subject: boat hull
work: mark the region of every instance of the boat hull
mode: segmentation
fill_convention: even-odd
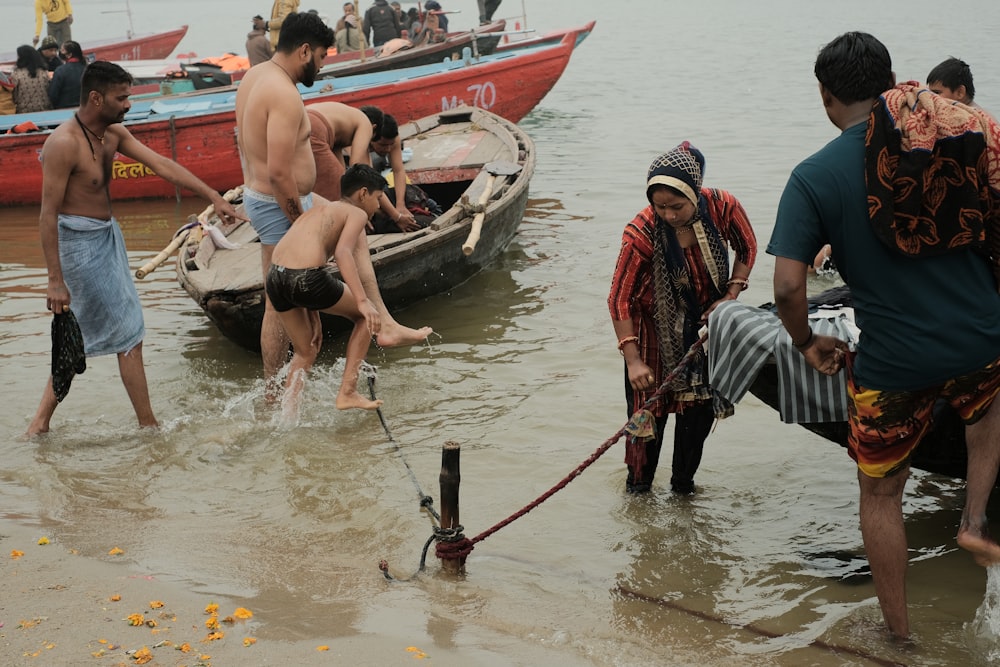
[[[372,241],[372,260],[382,297],[388,307],[394,311],[463,283],[492,262],[512,241],[523,218],[528,198],[528,187],[535,165],[534,146],[530,139],[512,123],[488,113],[469,109],[473,124],[504,136],[505,150],[490,158],[519,164],[521,171],[499,190],[497,198],[489,202],[480,240],[471,254],[464,254],[463,245],[468,238],[473,216],[458,203],[443,214],[432,227],[406,236],[405,240],[380,246]],[[258,350],[264,307],[263,282],[259,274],[260,259],[259,242],[244,243],[239,250],[213,252],[241,253],[221,261],[216,259],[202,270],[219,271],[217,275],[199,276],[189,263],[197,248],[181,249],[176,268],[179,283],[225,336],[245,349]],[[322,315],[324,330],[330,336],[345,330],[350,325],[344,318]],[[464,171],[462,177],[472,179],[468,199],[474,200],[472,188],[485,180],[484,166],[480,165],[471,171],[478,179]],[[411,128],[401,127],[401,135],[405,138],[415,133],[412,128],[433,129],[435,120],[420,119]],[[221,273],[228,269],[216,267],[239,267],[244,277],[237,279]],[[418,184],[423,180],[421,170],[413,170],[411,179]]]
[[[514,122],[519,121],[540,102],[560,78],[568,63],[577,39],[577,33],[570,30],[559,44],[504,56],[466,66],[456,63],[450,69],[408,78],[406,69],[373,75],[376,83],[337,89],[338,82],[348,86],[349,79],[334,83],[333,90],[327,90],[325,82],[319,82],[302,94],[305,104],[334,101],[354,106],[374,105],[393,115],[401,123],[464,105],[483,108]],[[165,99],[163,113],[152,114],[145,120],[126,121],[126,125],[135,137],[155,151],[177,161],[214,189],[224,191],[239,185],[243,179],[236,140],[235,113],[231,100],[235,98],[235,90],[212,95],[226,97],[221,109],[200,114],[170,115],[169,103],[179,98]],[[0,136],[0,154],[5,188],[0,191],[0,205],[29,205],[40,203],[41,186],[40,154],[47,132]],[[122,156],[116,156],[110,189],[114,200],[175,197],[186,195],[142,165]],[[390,78],[388,83],[377,83],[379,77]],[[190,100],[208,99],[194,96]]]
[[[81,42],[82,51],[88,61],[99,60],[115,61],[154,60],[166,58],[173,52],[188,30],[189,26],[185,25],[177,29],[165,32],[140,35],[126,38]],[[0,66],[13,65],[16,60],[16,54],[0,54]]]

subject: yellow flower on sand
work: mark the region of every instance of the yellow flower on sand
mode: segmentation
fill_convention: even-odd
[[[317,651],[329,651],[329,646],[325,645],[321,645],[316,648]]]
[[[143,614],[139,613],[135,613],[128,616],[125,620],[132,626],[140,626],[145,624],[146,620]]]
[[[124,550],[121,549],[117,547],[115,547],[108,551],[109,555],[119,555],[124,554]]]
[[[219,627],[219,622],[217,616],[214,615],[205,620],[205,627],[210,630],[217,630]]]
[[[145,646],[137,651],[132,655],[132,657],[136,664],[145,664],[151,661],[153,658],[151,651]]]
[[[43,536],[38,540],[38,544],[41,545],[45,545],[49,544],[49,540],[48,538]]]
[[[121,595],[119,594],[115,594],[111,596],[110,596],[109,600],[113,602],[117,602],[121,600]]]
[[[246,637],[243,641],[243,645],[247,647],[251,646],[257,642],[257,639],[252,637]]]
[[[221,639],[224,637],[224,632],[220,631],[216,631],[208,634],[204,641],[213,641]]]
[[[191,651],[191,647],[189,643],[185,642],[175,648],[183,653],[187,653]]]
[[[237,619],[244,620],[252,618],[253,614],[252,611],[242,607],[239,607],[235,610],[234,615]]]
[[[218,612],[219,605],[216,603],[209,603],[205,608],[205,614],[214,614]]]
[[[149,604],[150,608],[154,609],[158,609],[163,607],[164,605],[165,604],[161,601],[155,600],[154,601],[150,601]]]
[[[12,559],[17,559],[21,558],[24,554],[24,552],[15,549],[13,550],[12,550],[10,555]]]

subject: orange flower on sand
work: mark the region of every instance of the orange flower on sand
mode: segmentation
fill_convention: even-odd
[[[237,619],[244,620],[252,618],[253,614],[252,611],[242,607],[239,607],[235,610],[234,615]]]
[[[24,552],[15,549],[13,550],[12,550],[10,555],[12,559],[17,559],[21,558],[24,554]]]
[[[110,596],[109,600],[113,602],[117,602],[121,600],[121,596],[120,594],[117,594]]]
[[[317,651],[329,651],[329,646],[325,645],[321,645],[316,648]]]
[[[217,616],[213,615],[205,621],[205,625],[207,629],[212,630],[217,630],[219,627],[219,622]]]
[[[205,614],[214,614],[218,612],[219,605],[216,603],[211,603],[205,607]]]
[[[257,639],[252,637],[246,637],[243,641],[244,646],[248,647],[251,646],[257,642]]]
[[[154,600],[155,601],[150,601],[149,604],[150,608],[155,609],[161,608],[165,605],[162,601]]]
[[[136,664],[145,664],[150,662],[153,658],[151,651],[146,647],[144,647],[136,651],[132,656]]]
[[[187,653],[191,651],[191,647],[189,643],[186,642],[176,647],[178,651],[179,650],[184,653]]]
[[[218,631],[208,634],[204,641],[213,641],[221,639],[224,637],[224,632]]]
[[[38,540],[38,544],[41,545],[45,545],[49,544],[49,540],[48,538],[43,536]]]
[[[125,620],[132,626],[140,626],[145,624],[146,620],[143,614],[139,613],[135,613],[128,616]]]
[[[117,547],[115,547],[108,551],[109,555],[120,555],[124,553],[124,550],[121,549]]]

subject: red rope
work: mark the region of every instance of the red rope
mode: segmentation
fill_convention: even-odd
[[[537,507],[547,499],[566,486],[599,458],[626,433],[627,422],[613,435],[604,442],[590,456],[558,483],[519,511],[470,539],[464,538],[455,542],[439,542],[436,550],[439,557],[443,551],[452,558],[468,556],[475,544],[485,539]],[[707,339],[707,333],[691,346],[676,368],[666,376],[658,389],[643,406],[642,409],[649,408],[667,392],[667,386],[694,358]]]

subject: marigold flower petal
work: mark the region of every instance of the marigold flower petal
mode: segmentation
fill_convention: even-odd
[[[243,641],[244,646],[248,647],[256,643],[257,639],[253,637],[246,637]]]
[[[212,614],[217,613],[219,606],[217,603],[209,603],[205,608],[205,614]]]
[[[24,553],[25,552],[14,549],[15,550],[12,550],[10,555],[12,559],[18,559],[24,555]]]
[[[253,617],[253,612],[248,609],[241,607],[239,607],[235,610],[234,615],[235,617],[242,620],[248,619]]]
[[[145,622],[145,618],[143,614],[139,613],[135,613],[128,616],[125,620],[132,626],[142,626]]]
[[[149,606],[154,609],[162,608],[165,604],[161,601],[155,600],[149,602]]]
[[[132,657],[136,664],[145,664],[151,661],[153,658],[151,651],[145,646],[133,653]]]
[[[124,553],[124,550],[121,549],[117,547],[115,547],[108,551],[109,555],[120,555]]]
[[[122,599],[120,594],[115,594],[111,596],[110,596],[109,600],[113,602],[117,602],[121,600]]]
[[[214,615],[205,620],[205,627],[210,630],[215,630],[219,628],[219,622],[217,617]]]
[[[321,645],[316,648],[317,651],[329,651],[329,646],[325,645]]]
[[[185,642],[175,648],[183,653],[187,653],[191,651],[191,647],[189,643]]]
[[[41,545],[45,545],[49,544],[49,540],[48,538],[43,536],[38,540],[38,544]]]

